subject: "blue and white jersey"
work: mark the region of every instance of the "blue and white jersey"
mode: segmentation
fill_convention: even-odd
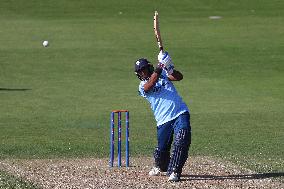
[[[157,126],[161,125],[176,118],[183,113],[187,111],[189,112],[189,110],[187,106],[183,101],[181,97],[176,90],[173,84],[168,78],[164,70],[163,71],[160,77],[153,88],[150,91],[146,92],[144,90],[144,84],[148,81],[141,81],[139,87],[139,95],[147,99],[150,104],[156,120],[157,122]]]

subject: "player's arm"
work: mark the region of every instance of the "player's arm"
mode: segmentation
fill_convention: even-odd
[[[174,81],[179,81],[183,79],[183,75],[180,71],[174,70],[173,70],[172,74],[168,75],[169,80]]]
[[[183,77],[182,73],[174,69],[174,66],[170,56],[167,52],[160,51],[159,55],[158,53],[158,58],[159,64],[165,71],[168,78],[172,81],[179,81],[183,79]]]
[[[150,77],[148,81],[145,83],[143,87],[144,87],[144,91],[147,92],[151,90],[155,85],[159,78],[162,72],[162,68],[157,67],[153,73]]]

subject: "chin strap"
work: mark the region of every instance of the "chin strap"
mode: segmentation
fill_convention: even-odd
[[[135,73],[136,75],[139,80],[143,81],[143,79],[136,71]]]

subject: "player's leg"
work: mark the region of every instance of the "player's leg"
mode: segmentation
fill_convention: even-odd
[[[154,169],[157,168],[159,169],[157,169],[149,172],[149,175],[155,175],[159,174],[157,172],[161,171],[163,172],[167,171],[170,159],[170,152],[171,146],[173,139],[173,131],[174,133],[172,122],[168,122],[158,127],[157,128],[157,135],[158,145],[155,149],[153,154],[155,163],[154,164]]]
[[[175,120],[174,127],[174,131],[175,135],[174,142],[171,159],[168,167],[167,174],[169,176],[170,176],[169,180],[175,181],[179,180],[182,172],[182,169],[188,157],[188,153],[191,142],[191,134],[190,117],[189,113],[185,113],[181,115]]]

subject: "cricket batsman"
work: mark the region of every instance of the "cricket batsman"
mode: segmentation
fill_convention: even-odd
[[[189,148],[191,143],[190,111],[186,104],[185,104],[175,88],[172,81],[179,81],[183,79],[182,73],[176,70],[170,56],[167,52],[160,51],[158,55],[158,63],[156,68],[145,58],[138,59],[135,63],[135,73],[141,81],[139,85],[139,95],[145,98],[149,102],[157,124],[157,146],[154,151],[154,167],[150,170],[149,175],[154,176],[160,175],[161,172],[167,172],[168,181],[179,181],[182,173],[182,169],[188,157]],[[173,149],[171,150],[172,142],[173,144]]]

